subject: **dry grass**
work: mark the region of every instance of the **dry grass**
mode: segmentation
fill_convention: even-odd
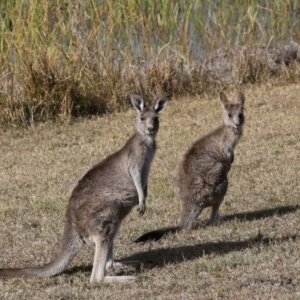
[[[130,269],[121,272],[138,275],[139,281],[131,285],[90,285],[89,280],[94,247],[86,246],[65,273],[50,279],[12,279],[0,282],[0,299],[191,299],[300,299],[299,223],[300,211],[298,203],[299,193],[299,148],[300,117],[298,112],[300,87],[292,84],[281,87],[265,85],[258,87],[249,86],[245,89],[246,99],[246,121],[244,135],[236,150],[235,161],[229,177],[230,186],[220,213],[228,215],[229,221],[218,227],[205,226],[205,221],[209,216],[209,211],[204,212],[199,219],[199,227],[195,230],[168,236],[156,243],[136,244],[130,243],[138,236],[148,230],[175,223],[179,215],[179,202],[173,190],[173,179],[179,162],[188,145],[197,138],[220,124],[222,113],[216,96],[209,98],[204,96],[172,101],[162,116],[158,139],[159,147],[151,173],[147,212],[141,219],[135,210],[128,216],[116,241],[115,253],[116,259],[140,259],[145,262],[140,270]],[[26,129],[9,129],[0,133],[0,229],[0,266],[17,266],[42,264],[48,261],[62,231],[64,210],[72,188],[78,179],[94,164],[123,145],[125,141],[132,133],[134,110],[123,113],[114,113],[104,117],[87,120],[79,120],[71,125],[47,123]],[[227,93],[231,100],[237,94],[233,91]]]

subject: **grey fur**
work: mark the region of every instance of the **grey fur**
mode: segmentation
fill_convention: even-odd
[[[145,107],[142,97],[136,94],[131,94],[131,101],[137,112],[137,116],[135,124],[135,133],[120,150],[109,156],[89,170],[86,174],[77,184],[72,193],[66,210],[64,232],[57,251],[54,254],[51,262],[41,267],[0,269],[0,277],[36,276],[43,277],[52,276],[61,272],[66,268],[81,248],[85,242],[91,242],[95,244],[95,253],[92,273],[90,282],[129,282],[137,279],[132,276],[106,276],[106,267],[123,265],[120,263],[114,263],[113,256],[113,242],[123,220],[136,204],[140,214],[144,214],[146,207],[145,202],[147,194],[147,186],[151,163],[156,150],[155,137],[159,128],[158,114],[166,107],[169,98],[165,97],[158,100],[154,107]],[[124,262],[133,265],[136,262]]]
[[[220,99],[224,112],[224,124],[213,131],[197,140],[186,152],[180,165],[178,174],[175,182],[181,201],[181,209],[179,225],[146,233],[137,239],[135,242],[140,242],[148,240],[159,240],[166,232],[175,232],[184,229],[192,229],[198,217],[204,208],[208,207],[212,207],[210,222],[213,224],[217,224],[223,220],[219,215],[219,208],[224,199],[227,191],[228,185],[227,175],[230,169],[234,159],[234,150],[242,135],[242,129],[244,122],[244,105],[245,97],[243,93],[239,91],[237,103],[233,103],[229,102],[225,94],[221,91]]]

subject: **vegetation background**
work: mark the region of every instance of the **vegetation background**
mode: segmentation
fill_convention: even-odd
[[[74,186],[90,167],[121,147],[132,133],[135,114],[129,104],[128,94],[134,90],[152,101],[164,93],[173,94],[173,99],[161,118],[161,127],[158,137],[159,148],[153,164],[149,186],[148,209],[141,219],[135,210],[127,217],[116,241],[115,254],[117,260],[139,259],[144,262],[140,269],[111,270],[111,274],[130,274],[138,276],[138,282],[131,285],[90,285],[89,280],[94,248],[87,245],[66,272],[53,278],[8,279],[0,282],[0,299],[173,299],[300,299],[299,226],[299,156],[300,150],[299,81],[300,1],[248,1],[228,0],[178,1],[174,0],[54,1],[0,1],[0,122],[0,266],[31,266],[48,262],[62,231],[63,218],[67,201]],[[244,135],[236,150],[235,160],[229,178],[229,190],[220,212],[229,220],[220,226],[206,226],[209,210],[203,213],[195,230],[167,236],[157,243],[133,244],[133,240],[146,231],[176,223],[179,216],[179,200],[172,186],[178,164],[187,148],[195,140],[222,123],[222,112],[217,93],[223,89],[232,101],[240,88],[246,93],[246,119]]]
[[[298,43],[300,38],[299,12],[300,5],[298,0],[259,0],[205,0],[201,1],[191,0],[118,0],[114,1],[90,0],[67,1],[3,0],[0,4],[0,72],[1,76],[0,101],[0,120],[1,124],[29,125],[37,121],[118,111],[128,107],[128,93],[134,90],[149,98],[165,92],[174,96],[197,95],[222,89],[230,85],[237,86],[248,83],[258,83],[272,79],[283,82],[295,82],[300,75],[295,71],[293,62],[300,60]],[[287,73],[286,67],[293,71]]]

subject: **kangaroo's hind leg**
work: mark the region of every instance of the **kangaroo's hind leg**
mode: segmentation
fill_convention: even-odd
[[[117,267],[132,266],[137,266],[141,264],[141,262],[137,260],[135,261],[129,261],[115,262],[113,256],[113,242],[112,242],[109,248],[108,256],[107,258],[106,269],[111,268]]]
[[[95,245],[95,251],[94,256],[93,267],[91,276],[90,281],[91,283],[104,281],[104,279],[106,275],[106,265],[109,248],[109,241],[107,240],[102,239],[101,236],[97,235],[92,237],[93,240]]]
[[[132,276],[107,276],[106,273],[106,266],[109,253],[110,246],[113,241],[109,239],[108,238],[104,239],[99,235],[100,236],[95,236],[94,235],[93,240],[95,244],[95,251],[93,267],[92,274],[90,280],[91,283],[97,283],[102,282],[109,283],[118,282],[127,283],[131,282],[136,281],[136,277]]]
[[[210,218],[209,223],[213,225],[219,225],[223,222],[226,221],[226,216],[220,216],[219,211],[220,206],[222,203],[224,199],[224,197],[222,197],[220,201],[217,203],[213,205],[212,204],[212,209]]]
[[[224,215],[223,217],[219,215],[219,209],[225,198],[228,186],[228,182],[226,177],[224,180],[217,185],[216,184],[215,191],[217,191],[218,192],[214,194],[212,203],[211,204],[212,208],[211,215],[209,223],[213,225],[219,225],[226,220],[226,217]]]
[[[113,253],[113,245],[114,239],[117,234],[121,224],[121,222],[109,221],[102,223],[102,230],[98,234],[93,236],[92,238],[95,244],[95,251],[93,268],[91,277],[90,282],[108,282],[106,283],[114,282],[123,282],[125,283],[135,281],[137,277],[131,276],[106,276],[106,268],[110,266],[114,266]]]
[[[181,213],[180,226],[182,229],[189,230],[193,228],[194,227],[198,217],[201,213],[204,207],[195,203],[191,204],[186,204],[186,202],[183,202],[181,208]]]

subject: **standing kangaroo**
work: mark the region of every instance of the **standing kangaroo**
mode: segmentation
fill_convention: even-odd
[[[224,110],[224,124],[213,131],[197,140],[185,154],[179,168],[179,171],[175,183],[178,189],[181,202],[181,206],[180,221],[178,226],[169,227],[149,232],[138,238],[135,242],[142,242],[148,240],[159,240],[165,233],[178,231],[192,228],[203,209],[207,207],[212,207],[210,223],[217,225],[223,218],[219,216],[219,208],[226,194],[228,185],[227,175],[230,169],[234,159],[234,150],[242,134],[242,127],[244,123],[244,113],[243,109],[245,100],[244,94],[239,91],[237,103],[233,103],[229,102],[225,94],[221,91],[220,96],[220,100]]]
[[[19,268],[0,268],[0,277],[36,276],[43,277],[53,276],[65,270],[85,242],[95,243],[95,250],[93,266],[90,282],[129,282],[137,279],[133,276],[106,276],[106,268],[127,264],[135,264],[139,262],[131,262],[115,263],[113,259],[113,243],[123,220],[127,216],[134,206],[138,204],[138,209],[140,216],[144,214],[146,207],[145,202],[147,194],[147,187],[150,168],[156,149],[155,137],[159,128],[158,114],[166,107],[169,98],[165,97],[158,100],[154,107],[145,107],[142,97],[136,94],[131,94],[131,102],[137,112],[137,116],[135,124],[135,133],[120,150],[109,156],[89,170],[83,178],[78,182],[71,195],[66,209],[64,231],[63,236],[57,250],[48,264],[39,267]]]

